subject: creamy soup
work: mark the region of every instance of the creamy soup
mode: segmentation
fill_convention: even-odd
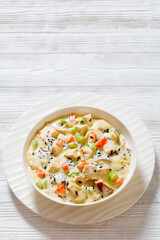
[[[53,199],[57,199],[64,202],[70,202],[78,204],[92,202],[108,196],[119,188],[129,173],[131,156],[131,149],[123,136],[117,129],[104,119],[95,119],[89,114],[83,116],[72,114],[67,116],[63,116],[46,123],[35,135],[31,141],[27,153],[28,167],[32,178],[38,188]]]

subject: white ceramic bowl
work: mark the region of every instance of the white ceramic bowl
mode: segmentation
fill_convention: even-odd
[[[131,134],[125,125],[118,119],[114,116],[106,112],[99,109],[94,108],[85,106],[73,106],[75,107],[70,107],[58,110],[49,114],[49,115],[44,116],[40,121],[38,121],[29,133],[26,138],[23,149],[24,170],[29,181],[36,190],[41,194],[47,198],[58,203],[66,205],[75,206],[83,206],[97,204],[101,202],[106,201],[106,203],[108,199],[112,198],[116,195],[128,184],[132,177],[134,173],[136,168],[137,156],[136,145]],[[130,146],[132,151],[130,169],[129,173],[127,177],[121,186],[112,194],[107,197],[104,198],[94,202],[81,204],[77,204],[68,202],[63,202],[53,198],[46,194],[37,187],[31,177],[28,168],[28,163],[26,159],[26,156],[29,144],[31,140],[38,130],[43,127],[45,123],[61,116],[70,114],[72,113],[84,115],[90,113],[93,117],[94,118],[100,118],[104,119],[108,121],[117,129],[118,129],[125,138]]]

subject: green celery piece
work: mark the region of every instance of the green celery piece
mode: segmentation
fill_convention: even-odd
[[[88,147],[90,147],[88,143],[86,143],[84,144]]]
[[[117,132],[120,136],[121,133],[117,130],[114,131]]]
[[[43,188],[43,183],[39,178],[36,182],[36,186],[41,189]]]
[[[79,173],[79,171],[76,167],[74,170],[74,168],[70,170],[68,174],[69,177],[71,177],[75,175],[78,175]]]
[[[88,193],[92,194],[93,192],[93,188],[92,187],[88,187]]]
[[[75,160],[74,165],[76,165],[80,162],[76,161]]]
[[[118,174],[116,172],[112,172],[108,175],[108,179],[111,183],[112,182],[118,178]]]
[[[75,148],[79,145],[75,142],[72,142],[68,144],[68,147],[71,149]]]
[[[71,133],[74,134],[76,133],[76,131],[74,127],[72,130],[71,128]]]
[[[35,149],[36,150],[38,146],[38,139],[33,139],[35,140],[32,140],[31,144],[33,149]]]
[[[75,176],[77,175],[73,174],[72,173],[71,178],[75,178]]]
[[[63,124],[66,123],[66,120],[62,119],[59,121],[59,124]]]
[[[45,180],[42,180],[43,184],[43,188],[46,189],[47,187],[47,179],[43,179]]]
[[[85,123],[84,120],[80,120],[79,124],[80,123],[82,125],[86,124]]]
[[[85,142],[84,136],[79,133],[78,132],[75,136],[77,142],[81,144],[82,146]]]
[[[94,143],[90,144],[89,146],[92,151],[96,151],[96,147]]]

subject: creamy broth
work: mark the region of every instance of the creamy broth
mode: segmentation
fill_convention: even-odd
[[[63,116],[46,123],[35,135],[31,141],[27,153],[28,167],[32,178],[36,185],[45,193],[55,199],[66,202],[70,202],[78,204],[84,203],[93,202],[106,197],[111,194],[119,188],[129,173],[131,156],[131,149],[123,136],[117,129],[104,119],[95,119],[89,114],[83,116],[72,114],[67,116]]]

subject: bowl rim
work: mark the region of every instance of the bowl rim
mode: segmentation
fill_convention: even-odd
[[[114,197],[118,194],[125,188],[132,178],[136,169],[137,163],[137,151],[135,142],[133,137],[131,133],[124,123],[120,120],[115,115],[108,112],[99,108],[97,108],[85,105],[77,106],[72,105],[67,107],[61,108],[57,108],[56,110],[50,111],[41,116],[32,127],[27,134],[23,143],[23,149],[22,154],[23,164],[23,168],[26,176],[28,180],[35,190],[37,191],[46,198],[56,203],[65,205],[66,206],[82,207],[89,206],[102,203]],[[82,203],[81,204],[62,201],[60,201],[51,197],[45,193],[35,185],[35,183],[31,177],[30,173],[29,175],[29,170],[27,170],[27,160],[25,160],[25,152],[26,144],[28,149],[29,144],[34,135],[31,138],[30,136],[36,127],[41,122],[43,122],[42,128],[47,121],[44,121],[46,118],[58,112],[63,111],[68,109],[72,109],[75,108],[89,108],[93,110],[97,110],[104,113],[109,115],[122,125],[127,131],[131,139],[133,145],[132,150],[134,146],[134,155],[131,155],[131,161],[132,163],[134,159],[134,163],[132,167],[132,172],[130,168],[130,170],[124,182],[123,183],[116,191],[104,198],[102,198],[94,202]],[[51,121],[57,118],[57,117],[55,117],[48,121]],[[109,122],[111,122],[104,118],[101,118]],[[58,118],[65,115],[61,114]],[[28,141],[28,145],[27,145],[27,141]],[[28,137],[29,138],[29,142],[28,139]]]

